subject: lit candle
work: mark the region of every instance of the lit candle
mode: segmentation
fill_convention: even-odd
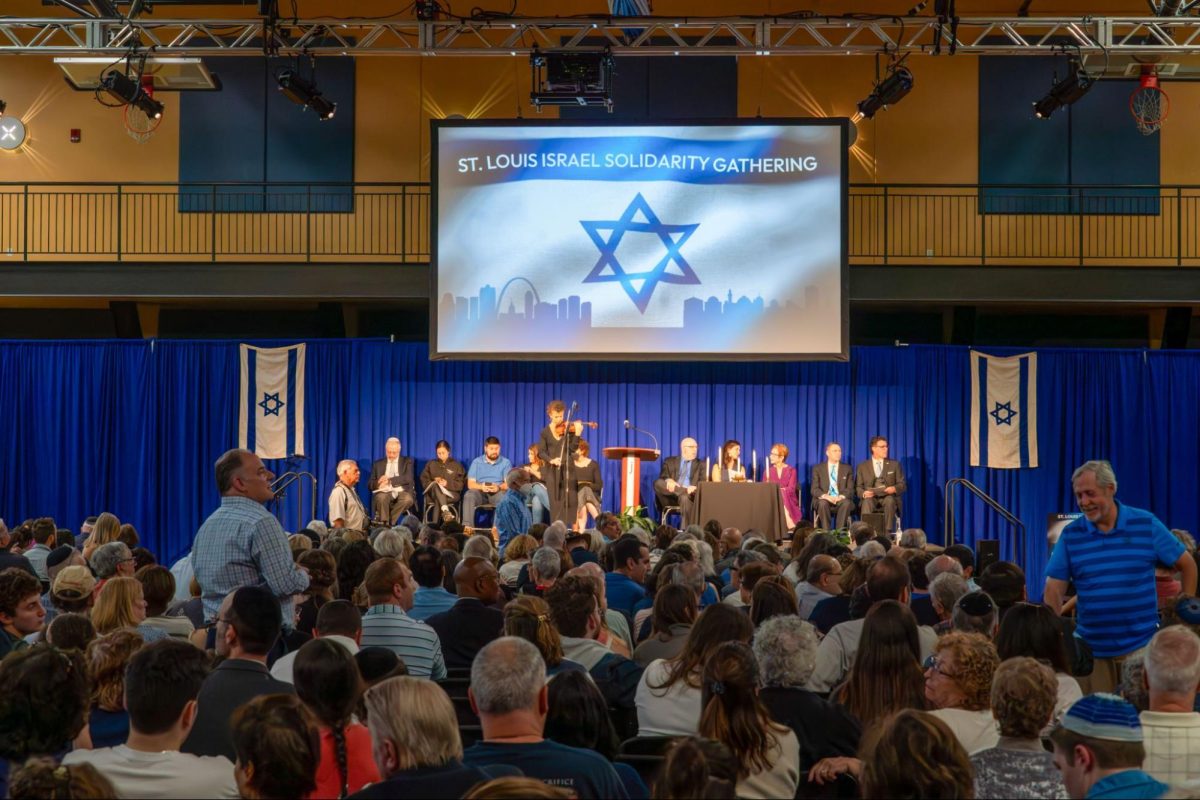
[[[706,480],[710,479],[711,475],[711,463],[710,459],[706,456],[706,465],[705,478]]]
[[[756,449],[752,451],[752,473],[751,480],[756,480],[757,476],[757,460]]]

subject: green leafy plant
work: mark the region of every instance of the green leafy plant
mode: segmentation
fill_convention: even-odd
[[[638,527],[652,532],[653,528],[653,522],[648,518],[646,507],[640,505],[635,507],[631,506],[624,509],[619,516],[620,525],[623,532],[629,532],[631,528]]]

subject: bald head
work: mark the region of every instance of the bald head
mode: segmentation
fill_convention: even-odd
[[[961,577],[963,574],[963,569],[961,564],[958,560],[951,556],[945,555],[939,555],[930,561],[925,567],[925,572],[928,582],[931,584],[933,580],[941,574],[950,573]]]
[[[460,598],[476,598],[487,604],[496,602],[501,591],[497,571],[489,559],[473,556],[469,556],[460,561],[454,571],[454,579],[457,593]]]

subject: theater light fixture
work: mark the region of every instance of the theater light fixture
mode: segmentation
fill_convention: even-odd
[[[335,115],[337,104],[325,98],[313,82],[303,78],[294,69],[283,69],[276,75],[279,91],[292,102],[313,110],[321,121],[331,120]]]
[[[1087,93],[1096,80],[1086,72],[1078,61],[1072,60],[1070,66],[1070,71],[1067,77],[1053,85],[1049,92],[1040,100],[1034,103],[1034,114],[1040,119],[1048,119],[1057,109],[1075,103]]]
[[[164,105],[152,97],[139,82],[132,79],[122,72],[117,70],[112,70],[105,74],[101,81],[100,87],[123,105],[130,105],[140,110],[150,119],[161,119],[163,115]]]
[[[543,52],[535,49],[530,58],[532,79],[531,102],[539,112],[542,106],[603,106],[611,113],[613,107],[612,94],[612,78],[614,70],[614,60],[608,48],[592,52]]]
[[[911,72],[907,67],[897,64],[890,69],[888,75],[874,87],[870,95],[857,104],[858,111],[851,120],[856,123],[862,119],[870,119],[880,110],[898,102],[912,90],[914,83],[914,78]]]

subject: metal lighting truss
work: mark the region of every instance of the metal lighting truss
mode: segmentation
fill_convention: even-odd
[[[0,54],[69,55],[118,55],[132,50],[165,56],[247,55],[268,50],[279,55],[450,56],[528,56],[533,50],[590,51],[607,46],[614,55],[698,56],[705,55],[864,55],[880,53],[932,53],[939,38],[943,52],[950,52],[951,36],[958,54],[1032,54],[1064,51],[1135,55],[1200,54],[1200,17],[962,17],[955,24],[933,17],[883,17],[871,15],[849,15],[840,17],[704,18],[623,17],[573,18],[504,18],[437,20],[273,19],[192,19],[0,18]]]

